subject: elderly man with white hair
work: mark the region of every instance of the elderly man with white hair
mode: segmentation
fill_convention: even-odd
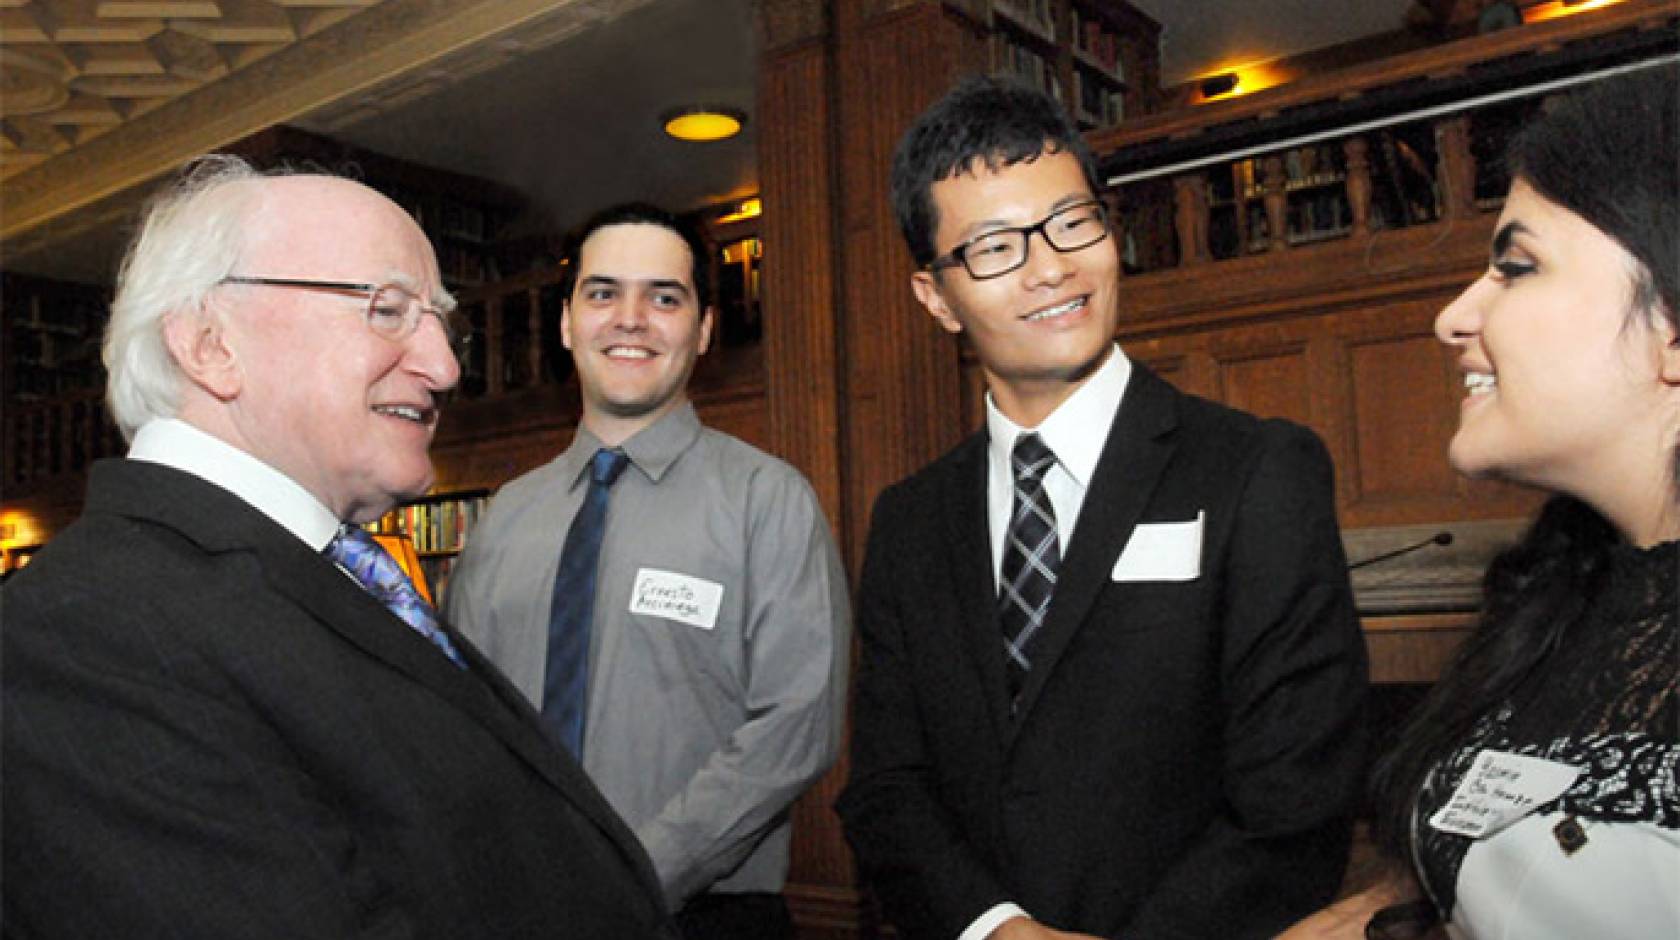
[[[658,883],[642,849],[568,755],[551,744],[522,696],[420,598],[393,562],[357,526],[431,486],[429,451],[441,397],[459,378],[447,297],[430,244],[402,208],[357,182],[319,175],[262,176],[232,157],[202,160],[150,206],[121,273],[105,347],[111,411],[132,445],[128,457],[93,467],[84,513],[4,587],[3,859],[5,932],[22,937],[385,938],[666,937]]]

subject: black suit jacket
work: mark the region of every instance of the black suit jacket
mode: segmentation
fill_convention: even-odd
[[[855,694],[851,778],[837,806],[864,875],[906,937],[950,940],[987,909],[1007,899],[1054,928],[1152,940],[1268,937],[1333,896],[1343,869],[1363,759],[1361,717],[1367,671],[1335,518],[1329,457],[1312,432],[1280,420],[1263,421],[1181,393],[1136,364],[1086,495],[1015,717],[1009,711],[987,528],[985,433],[978,434],[921,472],[885,491],[876,503],[860,591],[858,621],[862,652]],[[1138,524],[1194,521],[1204,518],[1199,577],[1186,581],[1115,582],[1111,570]]]
[[[233,495],[188,474],[144,462],[110,461],[93,468],[85,513],[4,587],[3,853],[5,935],[22,938],[417,938],[666,937],[658,884],[641,848],[576,765],[549,742],[525,700],[458,634],[470,670],[459,669],[323,557]]]

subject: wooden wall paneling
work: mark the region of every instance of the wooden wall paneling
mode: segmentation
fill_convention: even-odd
[[[1440,674],[1458,646],[1474,627],[1476,614],[1467,612],[1390,617],[1365,617],[1362,621],[1370,663],[1370,679],[1375,684],[1402,683],[1432,683]]]
[[[1284,340],[1261,348],[1247,350],[1219,359],[1224,404],[1261,417],[1282,417],[1307,426],[1313,424],[1306,346],[1305,342]]]
[[[1470,282],[1485,265],[1495,216],[1484,214],[1474,219],[1404,229],[1376,231],[1363,238],[1349,238],[1289,249],[1283,256],[1268,252],[1222,261],[1210,267],[1173,268],[1128,278],[1122,293],[1123,317],[1121,336],[1133,340],[1209,327],[1224,327],[1243,322],[1293,316],[1308,307],[1327,311],[1384,301],[1398,295],[1435,291],[1449,298]]]
[[[913,297],[909,283],[913,267],[890,210],[887,181],[892,151],[904,129],[922,109],[943,94],[969,64],[985,61],[981,40],[971,24],[936,3],[924,3],[866,18],[855,4],[837,4],[838,119],[844,133],[840,146],[839,228],[843,318],[846,489],[849,512],[845,542],[855,563],[860,558],[874,497],[886,486],[921,467],[959,441],[970,426],[964,415],[958,343],[935,325]]]
[[[1459,497],[1458,478],[1445,461],[1445,448],[1456,426],[1455,416],[1446,410],[1440,385],[1429,381],[1437,376],[1444,350],[1428,327],[1434,316],[1433,306],[1408,305],[1392,312],[1397,328],[1384,337],[1349,341],[1347,360],[1351,425],[1354,430],[1355,489],[1350,495],[1350,509],[1358,509],[1374,503],[1416,501],[1451,502]]]
[[[1448,464],[1447,447],[1458,426],[1458,411],[1464,394],[1455,352],[1437,341],[1432,330],[1436,314],[1456,295],[1460,284],[1452,283],[1340,314],[1331,333],[1342,347],[1337,392],[1346,429],[1336,454],[1341,469],[1343,526],[1351,527],[1384,526],[1453,519],[1503,519],[1527,517],[1538,505],[1539,495],[1532,490],[1505,483],[1466,480]]]
[[[820,37],[766,55],[760,69],[758,111],[760,121],[777,132],[759,134],[759,160],[764,211],[762,225],[766,254],[763,278],[769,438],[769,449],[799,468],[811,481],[836,531],[842,531],[844,508],[841,495],[839,319],[835,295],[834,176],[830,47]]]
[[[767,48],[760,63],[758,113],[764,127],[776,130],[759,134],[765,263],[763,269],[767,448],[795,465],[811,482],[834,531],[843,537],[848,511],[842,486],[840,320],[834,277],[837,270],[833,212],[835,180],[832,53],[827,10],[808,3],[798,18],[801,29],[783,48]],[[786,895],[802,937],[818,937],[835,924],[856,924],[856,895],[851,860],[830,807],[845,779],[838,767],[813,786],[792,808],[794,833]]]
[[[933,459],[968,431],[974,377],[963,374],[957,341],[938,329],[915,301],[908,285],[912,269],[888,205],[887,176],[891,152],[904,128],[967,64],[985,61],[976,28],[935,2],[818,3],[813,0],[768,0],[758,8],[764,50],[760,68],[760,161],[765,209],[766,426],[771,448],[809,475],[835,527],[851,572],[857,573],[874,497],[881,489]],[[830,808],[845,778],[844,760],[796,806],[793,862],[787,893],[802,937],[855,936],[861,917],[851,859]]]

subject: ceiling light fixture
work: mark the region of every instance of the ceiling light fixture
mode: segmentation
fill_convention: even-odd
[[[739,133],[747,119],[745,113],[738,109],[715,105],[682,107],[668,112],[661,116],[661,122],[666,133],[673,138],[688,141],[713,141],[727,139]]]

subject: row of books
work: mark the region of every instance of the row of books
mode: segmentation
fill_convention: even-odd
[[[1076,116],[1090,123],[1105,127],[1120,123],[1125,117],[1124,92],[1098,81],[1089,79],[1076,70],[1073,76],[1075,92]]]
[[[994,35],[991,40],[991,52],[992,70],[994,74],[1011,76],[1036,89],[1050,94],[1058,100],[1062,100],[1061,88],[1054,65],[1037,52],[1001,35]]]
[[[1108,30],[1101,20],[1088,16],[1076,6],[1072,8],[1072,27],[1073,46],[1077,53],[1082,53],[1116,79],[1124,82],[1124,67],[1119,48],[1119,40],[1116,34]]]
[[[465,546],[469,530],[482,513],[488,502],[488,496],[472,496],[463,498],[421,503],[400,507],[394,511],[400,530],[410,538],[418,552],[458,552]]]
[[[1056,34],[1055,19],[1051,0],[992,0],[992,9],[994,16],[1003,18],[1025,28],[1051,43],[1055,42]]]

